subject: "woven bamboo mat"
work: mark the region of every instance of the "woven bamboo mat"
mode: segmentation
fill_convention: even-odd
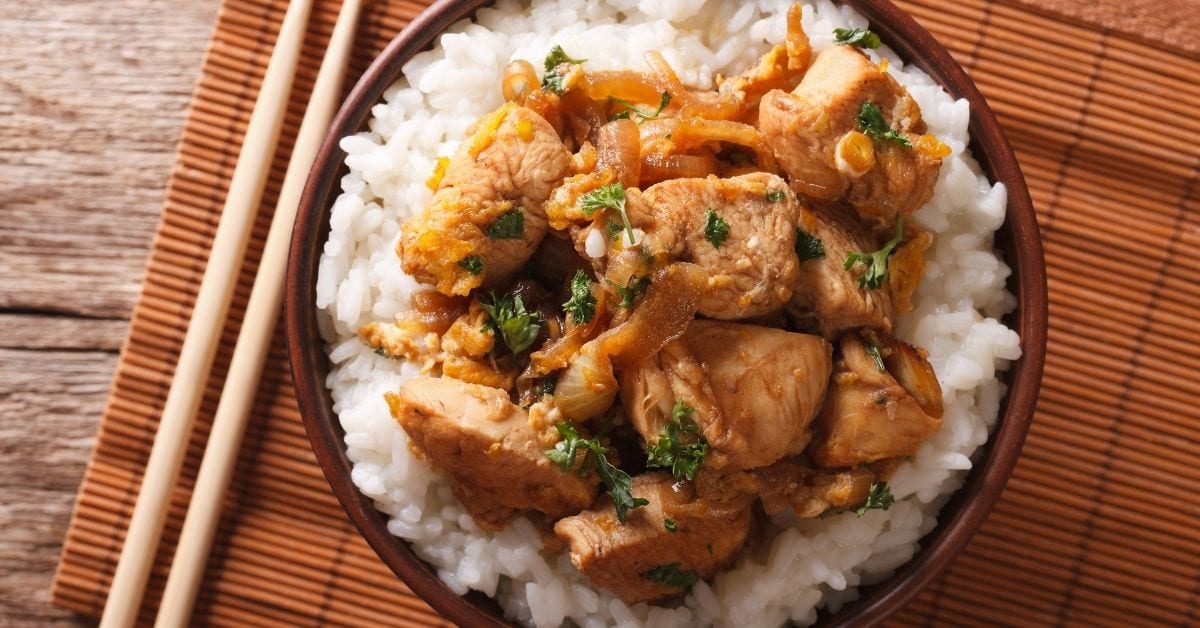
[[[946,573],[892,619],[895,624],[1121,625],[1196,624],[1200,598],[1200,501],[1193,498],[1200,481],[1200,343],[1200,141],[1200,58],[1147,36],[1145,27],[1116,31],[1043,11],[1018,0],[993,5],[974,0],[902,0],[902,4],[965,64],[1003,122],[1025,171],[1045,238],[1050,286],[1050,343],[1040,404],[1024,454],[994,514]],[[192,104],[137,307],[66,541],[52,595],[56,604],[96,617],[101,611],[249,112],[283,13],[284,0],[225,0]],[[216,625],[431,625],[441,620],[392,576],[357,534],[326,487],[298,420],[281,333],[274,345],[197,607],[195,622]],[[274,171],[212,376],[143,610],[143,621],[153,616],[220,388],[294,134],[336,11],[336,0],[319,0]],[[356,75],[425,2],[393,1],[368,3],[352,75]],[[1155,3],[1142,0],[1137,10],[1151,14]]]

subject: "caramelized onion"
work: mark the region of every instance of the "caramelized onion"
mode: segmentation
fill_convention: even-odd
[[[936,418],[941,418],[944,412],[941,388],[936,375],[925,354],[924,350],[885,333],[880,333],[878,338],[883,349],[885,363],[888,371],[906,391],[910,394],[925,413]]]
[[[601,126],[597,135],[597,170],[611,169],[618,180],[626,187],[635,187],[639,185],[640,162],[640,137],[638,125],[629,119],[616,119]]]
[[[642,184],[650,184],[674,178],[691,178],[704,177],[717,172],[718,165],[715,158],[710,155],[681,155],[677,154],[667,155],[655,153],[642,157],[640,173]]]
[[[761,133],[751,125],[725,120],[709,120],[698,118],[688,118],[681,123],[679,129],[672,139],[678,150],[685,152],[690,148],[696,147],[708,142],[726,142],[750,148],[754,151],[759,168],[769,171],[775,170],[775,160]]]
[[[704,271],[694,264],[674,263],[661,269],[654,274],[645,295],[624,323],[600,335],[594,342],[600,345],[602,354],[610,357],[618,369],[638,363],[658,353],[665,344],[683,334],[695,314],[699,296],[705,283]]]
[[[570,364],[557,381],[554,396],[554,405],[568,420],[577,422],[586,420],[602,413],[610,407],[615,399],[618,387],[611,362],[605,357],[599,354],[599,347],[593,342],[584,346],[571,360]]]
[[[529,62],[522,60],[516,60],[506,66],[503,70],[501,81],[502,94],[505,100],[511,102],[517,102],[523,100],[525,96],[538,88],[539,82],[535,69]]]
[[[422,290],[413,293],[411,297],[411,308],[397,317],[397,323],[406,328],[414,331],[444,334],[459,317],[467,313],[468,302],[465,298],[444,295],[434,290]]]
[[[611,406],[617,394],[618,385],[614,375],[614,368],[626,368],[653,356],[672,340],[681,336],[694,316],[699,293],[704,281],[704,273],[697,265],[678,263],[667,266],[655,273],[644,297],[625,322],[605,332],[586,344],[573,356],[557,383],[554,398],[555,406],[570,420],[578,422],[597,416]]]
[[[641,73],[627,70],[625,71],[610,71],[588,72],[580,90],[588,97],[597,101],[606,101],[611,98],[643,103],[657,103],[665,87],[653,78]],[[672,93],[672,99],[677,95]]]

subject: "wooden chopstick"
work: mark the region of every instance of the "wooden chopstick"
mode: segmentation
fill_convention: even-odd
[[[289,4],[251,115],[184,340],[102,616],[100,628],[123,628],[135,624],[145,587],[154,560],[170,498],[184,459],[194,420],[212,364],[278,140],[311,8],[311,0],[294,0]]]
[[[300,198],[307,176],[336,108],[360,12],[360,0],[345,0],[341,8],[294,146],[220,399],[155,623],[158,628],[182,627],[187,624],[204,571],[229,481],[236,464],[246,425],[279,316],[290,237]]]

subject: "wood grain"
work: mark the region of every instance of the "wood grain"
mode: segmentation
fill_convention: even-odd
[[[77,490],[94,438],[158,216],[183,117],[217,8],[217,0],[86,0],[71,2],[0,2],[0,523],[0,626],[78,625],[92,623],[48,604],[49,587]]]

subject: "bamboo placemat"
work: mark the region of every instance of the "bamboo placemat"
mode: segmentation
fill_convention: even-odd
[[[1050,343],[1039,409],[1021,461],[993,515],[948,571],[892,620],[897,625],[1196,624],[1200,597],[1200,501],[1193,498],[1200,483],[1200,343],[1200,141],[1200,57],[1153,36],[1154,21],[1112,31],[1103,11],[1065,17],[1017,0],[992,5],[978,0],[902,0],[902,4],[964,63],[1002,121],[1024,167],[1045,239],[1050,287]],[[100,614],[246,122],[286,3],[282,0],[224,0],[187,121],[144,282],[51,593],[55,604],[93,616]],[[440,618],[393,577],[356,533],[332,496],[309,450],[292,393],[282,334],[277,335],[197,607],[196,622],[217,625],[430,625]],[[248,292],[295,131],[336,13],[337,1],[317,3],[279,154],[200,416],[141,617],[152,618]],[[425,4],[423,0],[368,3],[351,76],[355,75]],[[1162,16],[1187,3],[1140,0],[1137,11]]]

